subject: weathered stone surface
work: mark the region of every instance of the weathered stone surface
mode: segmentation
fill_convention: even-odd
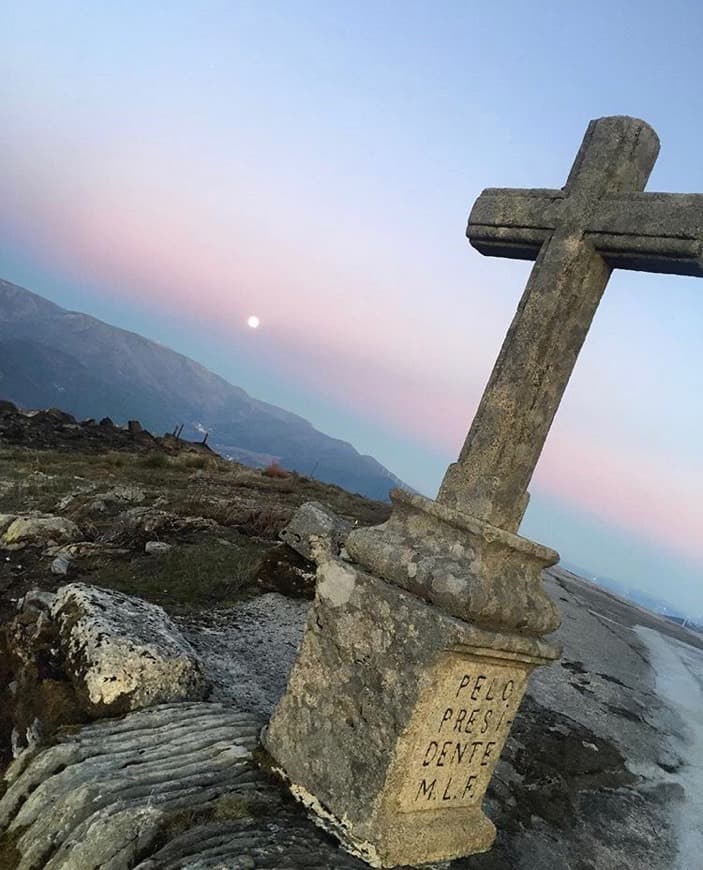
[[[5,697],[3,715],[12,730],[13,755],[24,747],[49,740],[59,726],[83,722],[88,719],[168,701],[203,697],[208,689],[208,683],[192,648],[160,607],[127,596],[77,584],[61,587],[57,594],[35,591],[26,595],[18,615],[5,628],[8,674],[13,691]]]
[[[558,652],[537,638],[559,627],[559,613],[542,588],[542,570],[558,561],[558,553],[447,506],[403,491],[394,491],[392,516],[383,526],[355,530],[348,535],[344,549],[355,565],[333,558],[331,546],[316,546],[317,594],[288,690],[271,720],[265,744],[288,778],[292,792],[348,846],[374,866],[385,867],[441,861],[489,849],[497,833],[480,806],[533,667],[553,660]]]
[[[86,541],[78,541],[73,543],[65,545],[54,545],[47,547],[45,554],[51,557],[65,558],[69,560],[86,557],[97,556],[112,556],[123,555],[129,552],[127,549],[118,547],[104,542]]]
[[[703,195],[642,193],[659,151],[659,140],[653,129],[642,120],[616,115],[591,122],[563,190],[487,189],[476,202],[469,217],[467,235],[474,248],[487,255],[537,260],[457,462],[449,467],[437,500],[507,530],[516,532],[525,509],[527,488],[563,394],[613,268],[703,276]]]
[[[345,547],[351,558],[378,576],[412,592],[422,599],[431,602],[450,614],[485,627],[536,635],[543,635],[556,629],[560,622],[558,611],[543,590],[541,576],[543,569],[558,560],[558,554],[552,550],[417,495],[396,490],[391,493],[394,509],[390,519],[381,526],[356,530],[349,535]]]
[[[196,653],[208,681],[212,686],[211,699],[254,713],[267,720],[284,691],[290,670],[302,637],[308,602],[272,592],[260,595],[233,608],[176,618],[179,626]]]
[[[311,546],[311,539],[320,537],[326,539],[333,554],[337,555],[352,527],[352,523],[338,516],[327,507],[318,502],[307,502],[297,509],[287,526],[280,532],[279,537],[287,544],[308,560],[313,560],[313,550]]]
[[[252,759],[261,722],[257,718],[215,703],[164,705],[91,725],[60,739],[58,744],[36,755],[23,754],[6,773],[7,790],[0,802],[0,851],[0,861],[12,859],[13,870],[153,870],[173,867],[287,870],[363,870],[363,864],[340,850],[273,786],[269,776],[259,770]]]
[[[77,584],[70,584],[59,589],[51,606],[51,615],[56,624],[67,671],[76,690],[90,712],[99,713],[112,709],[129,710],[163,702],[204,697],[208,687],[192,649],[161,607],[115,592]]]
[[[151,507],[136,507],[120,513],[116,526],[117,532],[127,532],[133,534],[150,534],[172,530],[178,522],[179,518],[173,513]]]
[[[163,705],[131,714],[123,719],[100,722],[60,739],[58,744],[36,755],[25,753],[10,766],[5,777],[7,789],[0,802],[0,831],[6,832],[6,849],[14,836],[15,870],[81,870],[132,867],[168,837],[167,831],[178,830],[179,814],[194,822],[199,814],[205,819],[227,818],[228,810],[247,815],[249,806],[271,789],[251,761],[260,724],[254,717],[212,703]]]
[[[18,517],[8,526],[0,539],[0,547],[10,550],[18,550],[28,546],[42,546],[50,541],[61,542],[75,541],[81,537],[80,528],[73,522],[63,517],[53,516],[33,516],[31,517]]]
[[[63,669],[56,627],[49,612],[55,596],[50,593],[32,589],[24,598],[16,617],[4,627],[3,645],[7,670],[7,688],[0,685],[0,713],[4,726],[3,731],[9,732],[12,755],[16,756],[24,747],[31,747],[47,738],[62,724],[85,721],[86,715],[78,701],[74,690]],[[8,747],[2,746],[0,750],[6,756]]]
[[[72,561],[64,554],[53,559],[50,566],[51,573],[60,576],[65,576],[68,572]]]
[[[106,499],[114,500],[120,502],[129,502],[138,504],[144,501],[146,496],[144,490],[140,487],[132,485],[127,485],[121,484],[114,487],[105,494]]]
[[[196,828],[176,839],[137,866],[134,870],[175,870],[186,867],[190,870],[256,870],[261,867],[270,870],[362,870],[365,865],[338,849],[319,831],[309,826],[302,826],[299,818],[284,812],[272,820],[258,820],[246,819],[216,823]]]
[[[104,534],[105,542],[118,544],[139,542],[143,544],[157,536],[176,534],[186,531],[206,530],[216,528],[217,523],[209,518],[193,516],[182,517],[169,511],[147,506],[131,508],[119,514],[115,519],[111,529]]]
[[[374,866],[388,867],[442,860],[490,847],[496,829],[482,813],[480,803],[533,666],[552,659],[556,652],[542,641],[517,634],[487,632],[426,605],[415,596],[336,558],[319,562],[317,595],[307,621],[305,637],[287,689],[268,726],[264,743],[285,772],[294,794],[322,817],[339,836]],[[440,777],[445,761],[454,768],[454,777]]]
[[[637,634],[628,628],[641,620],[663,632],[684,636],[678,628],[616,600],[584,582],[555,580],[556,572],[546,580],[551,595],[561,599],[565,623],[558,636],[565,646],[563,665],[538,670],[519,711],[487,794],[486,811],[498,828],[498,838],[491,852],[451,862],[451,870],[551,870],[599,868],[669,870],[676,865],[676,834],[681,823],[682,844],[702,822],[695,814],[699,794],[685,779],[696,770],[687,738],[688,724],[670,712],[655,692],[652,670]],[[143,870],[174,867],[249,868],[292,870],[363,868],[364,864],[338,850],[296,807],[286,804],[278,790],[264,792],[256,785],[254,791],[201,803],[196,788],[186,798],[196,812],[167,812],[167,832],[160,826],[155,842],[136,855],[128,844],[110,867],[130,868],[144,861]],[[190,628],[182,626],[195,647],[222,672],[220,680],[208,663],[207,673],[230,709],[239,697],[261,712],[254,721],[263,721],[282,692],[306,612],[305,603],[270,594],[225,611],[203,615]],[[148,809],[116,802],[101,810],[90,824],[90,848],[124,844],[122,828],[132,823],[136,849],[151,836]],[[100,783],[140,772],[130,762],[159,742],[174,759],[180,757],[183,744],[171,743],[170,723],[176,718],[165,710],[152,720],[150,742],[133,743],[135,753],[114,756],[114,767],[99,767]],[[672,774],[652,762],[660,756],[669,767],[671,739],[684,764]],[[33,781],[41,783],[70,758],[56,758]],[[108,763],[113,749],[100,736],[93,751]],[[0,866],[16,869],[20,858],[7,859],[0,836]],[[33,758],[27,752],[13,767],[15,779]],[[156,713],[151,709],[127,715],[123,722]],[[208,704],[172,705],[204,709]],[[202,720],[199,715],[192,718],[194,731]],[[227,660],[238,662],[231,671]]]

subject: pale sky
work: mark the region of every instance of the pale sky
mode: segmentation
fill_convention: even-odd
[[[279,404],[373,455],[413,486],[434,496],[446,464],[456,456],[529,274],[530,264],[482,257],[464,240],[465,218],[483,187],[559,187],[564,183],[589,119],[610,114],[641,116],[657,130],[663,146],[648,189],[703,193],[701,45],[703,9],[698,2],[468,2],[167,2],[75,3],[10,1],[0,13],[0,275],[58,302],[133,330],[188,354],[259,398]],[[559,550],[569,560],[668,600],[692,614],[703,614],[703,388],[703,280],[616,272],[607,289],[531,486],[532,501],[522,532]],[[255,332],[245,325],[251,313],[262,319]]]

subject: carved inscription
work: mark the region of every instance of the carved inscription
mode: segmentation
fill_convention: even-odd
[[[481,801],[498,760],[523,694],[531,668],[518,662],[500,662],[496,660],[447,654],[438,667],[434,683],[421,700],[413,716],[404,749],[399,756],[396,776],[401,780],[399,800],[402,812],[475,805]]]

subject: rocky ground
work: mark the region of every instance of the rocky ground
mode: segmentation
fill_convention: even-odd
[[[54,410],[24,414],[0,405],[0,536],[6,535],[11,522],[19,516],[34,521],[25,541],[5,541],[0,570],[0,620],[8,618],[22,594],[34,586],[50,590],[72,578],[136,594],[164,605],[170,612],[227,604],[262,590],[269,576],[277,584],[285,567],[276,565],[278,535],[300,503],[322,501],[353,525],[381,523],[389,515],[390,505],[372,501],[307,477],[275,468],[256,470],[220,459],[203,445],[178,440],[170,436],[158,439],[136,426],[134,434],[111,423],[77,422],[69,415]],[[300,569],[311,567],[286,548],[283,553]],[[46,524],[45,533],[38,535],[38,524]],[[289,582],[295,583],[295,572],[289,572]]]
[[[41,719],[40,739],[55,746],[22,753],[6,772],[5,794],[0,801],[0,868],[98,868],[363,868],[309,821],[270,774],[256,737],[285,688],[311,595],[312,565],[277,538],[298,505],[313,500],[326,504],[353,525],[383,522],[389,507],[284,471],[253,471],[218,459],[197,447],[139,439],[137,446],[95,445],[94,425],[54,422],[88,431],[89,450],[77,449],[81,436],[71,435],[68,449],[44,419],[41,446],[34,436],[7,436],[0,411],[0,618],[5,637],[0,663],[0,740],[5,766],[14,752],[37,736],[32,726]],[[565,647],[561,662],[535,674],[487,796],[486,809],[500,831],[492,852],[452,863],[453,870],[537,870],[689,867],[701,834],[696,800],[701,791],[699,752],[701,735],[684,709],[698,683],[686,684],[684,675],[702,672],[702,640],[557,568],[545,579],[564,621],[555,639]],[[162,605],[210,689],[206,699],[173,703],[166,694],[153,706],[132,712],[112,697],[88,704],[71,680],[73,663],[58,656],[77,596],[43,597],[76,580]],[[32,588],[43,590],[18,614],[17,602]],[[17,650],[30,638],[33,652],[20,662]],[[61,723],[71,726],[52,736],[52,726]],[[31,700],[18,703],[21,685]]]

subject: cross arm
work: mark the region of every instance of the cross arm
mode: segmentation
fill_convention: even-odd
[[[545,240],[556,227],[564,198],[564,191],[551,189],[527,189],[489,188],[484,190],[476,201],[470,214],[466,234],[473,247],[484,255],[534,260]]]
[[[610,266],[625,269],[703,277],[703,194],[687,194],[639,192],[613,195],[603,198],[588,224],[586,232],[587,237]]]

